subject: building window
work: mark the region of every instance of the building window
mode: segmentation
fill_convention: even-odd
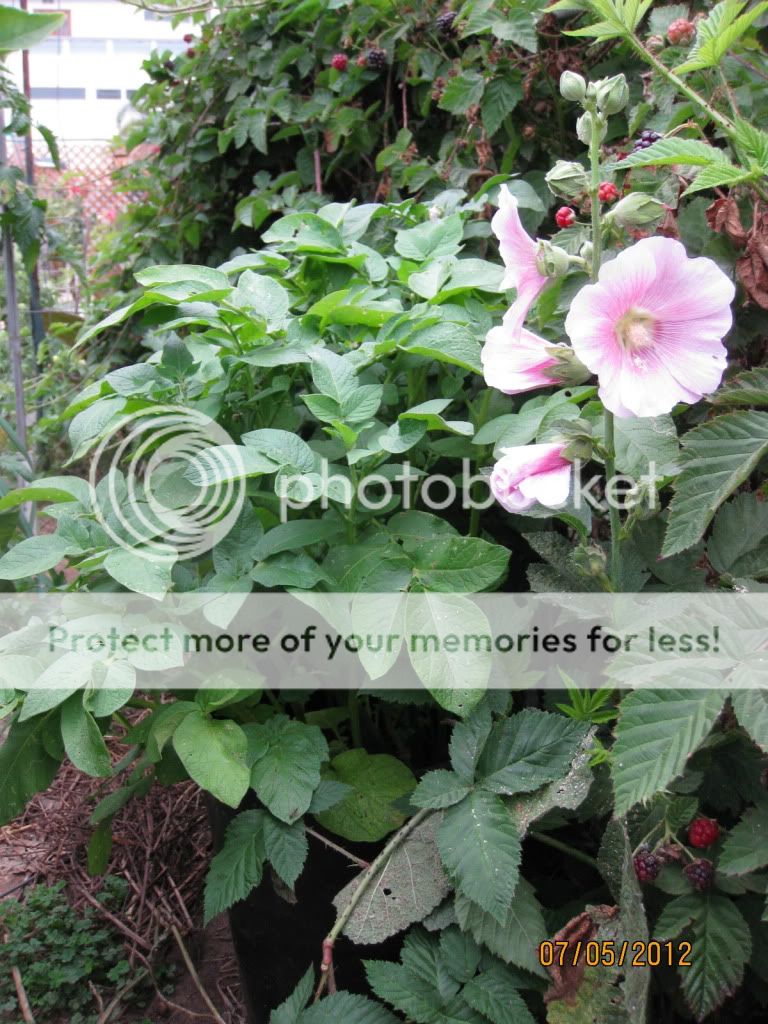
[[[122,95],[121,89],[113,89],[104,88],[95,90],[97,99],[102,99],[111,100],[120,99]]]
[[[57,10],[56,13],[63,14],[65,15],[65,19],[61,25],[51,33],[52,36],[67,37],[71,36],[71,11],[67,10]],[[50,11],[37,9],[33,9],[33,13],[39,13],[50,14]]]
[[[32,87],[30,91],[31,99],[46,100],[78,100],[86,98],[86,88],[50,87]]]

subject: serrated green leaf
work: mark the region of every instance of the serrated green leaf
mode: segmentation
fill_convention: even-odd
[[[732,697],[733,708],[739,722],[748,733],[756,744],[764,751],[768,751],[768,693],[764,690],[734,690]]]
[[[707,554],[712,565],[718,572],[726,572],[733,576],[757,578],[768,573],[768,504],[753,493],[743,493],[721,507],[714,520],[711,536],[707,545]]]
[[[483,98],[481,109],[483,125],[489,137],[493,136],[500,127],[506,117],[523,97],[523,89],[519,83],[511,81],[505,77],[494,78],[487,86]]]
[[[768,798],[757,806],[747,810],[741,820],[727,835],[718,862],[718,870],[727,875],[740,875],[757,870],[768,864]]]
[[[365,997],[344,992],[340,992],[324,998],[304,1011],[299,1019],[299,1024],[360,1024],[399,1024],[396,1019],[388,1010]]]
[[[732,900],[716,890],[705,894],[694,894],[678,897],[665,907],[657,924],[655,936],[659,941],[675,937],[690,928],[691,951],[690,966],[681,968],[679,972],[686,1001],[699,1021],[717,1008],[741,984],[745,965],[751,953],[751,940],[749,926]]]
[[[297,821],[291,826],[271,816],[265,816],[263,823],[263,834],[266,857],[270,862],[276,872],[288,888],[292,889],[302,872],[308,855],[308,845],[303,821]]]
[[[487,703],[482,703],[465,721],[455,724],[449,745],[451,765],[455,773],[465,784],[470,785],[475,781],[477,763],[490,733],[492,725],[491,713]]]
[[[709,732],[723,705],[724,695],[716,691],[674,690],[648,690],[642,689],[630,694],[621,701],[612,760],[612,773],[616,802],[616,815],[623,815],[634,805],[662,790],[684,769],[686,761]]]
[[[500,798],[493,794],[481,791],[474,791],[462,801],[445,812],[438,834],[438,844],[442,861],[459,891],[490,914],[501,924],[506,920],[518,878],[521,853],[519,834]]]
[[[297,1024],[301,1013],[308,1003],[314,989],[314,968],[311,964],[296,988],[291,994],[279,1007],[271,1012],[269,1024]]]
[[[649,147],[630,154],[616,164],[616,169],[626,169],[634,167],[657,166],[665,166],[679,164],[690,166],[708,167],[713,164],[728,164],[727,157],[721,150],[700,141],[673,137],[658,140]]]
[[[455,114],[464,114],[472,106],[479,104],[482,100],[485,88],[485,80],[478,72],[470,71],[464,71],[463,73],[449,79],[444,90],[439,102],[440,108]]]
[[[290,825],[309,809],[314,791],[319,784],[321,766],[328,758],[328,748],[326,740],[318,727],[291,720],[279,714],[263,724],[250,727],[249,741],[259,746],[260,755],[251,768],[250,783],[259,798],[278,819]]]
[[[205,923],[237,902],[246,898],[261,881],[265,856],[263,836],[263,825],[266,815],[260,809],[239,813],[228,826],[222,848],[212,860],[205,884]]]
[[[768,450],[768,413],[753,411],[740,411],[721,416],[706,422],[688,432],[682,439],[681,473],[676,482],[662,555],[666,557],[682,551],[696,543],[707,527],[717,509],[749,475]]]
[[[537,951],[540,944],[548,936],[541,908],[529,883],[521,877],[516,888],[511,906],[503,922],[499,923],[495,918],[458,892],[455,903],[456,914],[461,928],[470,932],[477,941],[506,963],[511,963],[534,974],[547,977],[547,973],[540,963]]]
[[[588,730],[587,724],[556,714],[531,708],[522,711],[495,725],[479,759],[477,772],[481,785],[492,792],[510,796],[535,790],[547,783],[559,778],[567,772]]]
[[[768,367],[758,367],[739,374],[726,380],[714,394],[709,396],[708,400],[712,405],[721,406],[768,407]]]
[[[452,806],[464,798],[470,791],[469,786],[464,784],[454,772],[438,769],[425,774],[410,797],[410,801],[414,806],[422,808],[442,809]]]
[[[736,165],[725,163],[703,168],[697,175],[694,181],[684,192],[683,197],[702,190],[716,188],[723,185],[733,186],[740,183],[751,180],[755,177],[754,173]]]
[[[502,964],[494,963],[465,985],[462,995],[470,1006],[494,1024],[535,1024],[534,1018],[517,990],[522,980],[517,972]]]
[[[768,3],[759,3],[742,14],[746,4],[745,0],[724,0],[715,6],[706,19],[698,23],[696,41],[687,60],[675,69],[675,73],[679,75],[702,69],[718,67],[723,57],[747,31],[756,19],[768,9]]]

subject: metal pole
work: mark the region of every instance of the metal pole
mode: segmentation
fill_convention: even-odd
[[[6,300],[6,326],[8,337],[8,350],[12,381],[14,386],[15,398],[16,430],[23,448],[27,451],[27,426],[24,396],[24,383],[22,361],[21,337],[20,333],[12,232],[6,227],[3,231],[3,254]],[[0,106],[0,166],[7,166],[8,162],[5,129],[4,111]]]
[[[33,349],[36,364],[39,368],[38,355],[39,347],[43,340],[45,334],[38,267],[37,260],[29,275],[30,314]],[[31,121],[24,139],[25,159],[25,174],[28,185],[33,189],[35,182],[34,158]],[[29,50],[23,50],[22,58],[23,91],[28,104],[31,102],[30,73],[29,64]],[[20,0],[20,6],[25,12],[28,8],[28,0]]]

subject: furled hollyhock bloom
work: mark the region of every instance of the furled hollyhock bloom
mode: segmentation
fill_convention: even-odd
[[[485,381],[490,386],[508,394],[516,394],[537,388],[553,386],[554,380],[545,372],[559,362],[552,350],[563,346],[555,346],[524,328],[520,329],[519,337],[514,334],[505,320],[502,326],[492,328],[487,334],[481,354]]]
[[[734,285],[710,258],[689,259],[682,244],[665,236],[640,240],[601,268],[597,282],[586,286],[574,297],[565,325],[577,358],[598,376],[600,397],[607,408],[619,417],[650,417],[667,413],[679,402],[692,403],[717,389],[726,366],[726,350],[721,341],[733,323],[730,305],[735,295]]]
[[[519,335],[526,315],[532,303],[548,282],[548,278],[542,273],[538,264],[538,243],[530,237],[523,227],[519,217],[517,200],[505,185],[500,188],[499,199],[500,206],[491,223],[492,229],[500,243],[500,252],[506,268],[506,273],[501,283],[502,288],[514,288],[518,291],[515,300],[505,317],[505,322],[515,336]]]
[[[507,510],[514,513],[524,512],[538,502],[548,507],[554,508],[564,504],[569,496],[572,466],[562,455],[565,446],[564,441],[520,446],[502,449],[503,455],[493,468],[490,478],[490,488],[495,498]]]

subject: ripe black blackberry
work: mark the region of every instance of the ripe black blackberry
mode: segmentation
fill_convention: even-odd
[[[449,10],[441,13],[435,20],[435,27],[437,32],[442,35],[450,37],[454,37],[456,33],[455,26],[456,12]]]
[[[663,861],[657,855],[650,851],[646,850],[638,853],[633,860],[636,876],[641,883],[646,883],[655,880],[659,873],[663,865]]]
[[[651,130],[644,130],[635,142],[633,147],[634,151],[637,151],[648,148],[663,137],[660,134]]]
[[[715,871],[712,862],[706,859],[698,859],[686,866],[683,870],[688,880],[695,890],[702,892],[707,891],[712,885],[714,879]]]
[[[385,50],[378,48],[372,48],[367,51],[366,58],[366,62],[369,69],[379,71],[384,70],[388,65],[387,54]]]

